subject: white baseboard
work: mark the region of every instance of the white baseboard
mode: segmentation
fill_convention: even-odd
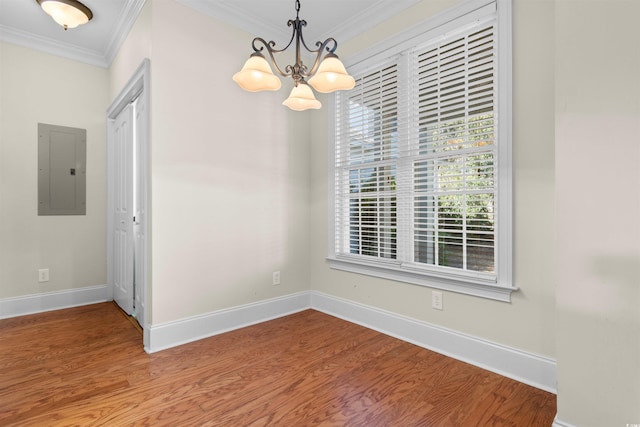
[[[557,413],[556,415],[553,422],[552,427],[575,427],[573,425],[560,420],[558,417]]]
[[[103,302],[112,300],[111,289],[109,285],[98,285],[88,287],[51,292],[4,299],[0,299],[0,319],[1,319],[61,309]]]
[[[314,291],[311,291],[311,308],[372,329],[465,362],[546,391],[556,393],[556,361],[551,359],[461,333],[397,314]]]
[[[310,292],[300,292],[295,294],[244,305],[157,325],[151,325],[148,329],[148,340],[145,344],[145,351],[151,353],[177,346],[244,327],[281,317],[310,308]]]
[[[305,291],[285,296],[230,308],[162,324],[152,325],[145,329],[144,339],[145,351],[151,353],[280,317],[311,308],[369,328],[468,363],[549,392],[556,393],[556,364],[555,360],[523,351],[383,310],[350,301],[316,291]],[[83,288],[0,300],[0,318],[4,318],[113,300],[108,284]],[[573,427],[555,418],[554,427]]]

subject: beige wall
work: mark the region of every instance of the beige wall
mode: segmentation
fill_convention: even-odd
[[[106,238],[105,113],[108,101],[107,97],[108,77],[105,69],[53,56],[10,44],[0,42],[0,298],[6,298],[106,284]],[[37,216],[37,126],[38,122],[87,129],[87,209],[85,216]],[[50,268],[50,282],[38,283],[38,268]]]
[[[308,289],[308,121],[302,116],[293,116],[281,103],[288,89],[275,93],[250,94],[240,89],[230,80],[251,52],[251,35],[232,28],[173,1],[153,1],[152,14],[151,166],[152,266],[152,323],[156,324],[289,294]],[[281,286],[272,286],[273,271],[281,271]]]
[[[555,353],[555,310],[553,226],[554,200],[553,31],[540,32],[540,28],[553,21],[553,4],[548,1],[531,1],[515,0],[514,9],[514,105],[515,283],[521,290],[513,294],[511,304],[448,292],[444,293],[444,311],[430,309],[431,293],[429,288],[328,269],[325,259],[327,252],[327,128],[326,113],[317,113],[313,122],[311,208],[311,285],[312,289],[400,314],[544,356],[553,357]],[[453,1],[433,3],[425,0],[397,18],[351,42],[342,44],[339,53],[345,57],[369,44],[388,36],[392,26],[397,32],[405,28],[405,22],[415,22],[458,2]]]
[[[640,14],[640,3],[635,0],[617,1],[594,0],[581,2],[558,0],[556,4],[556,201],[558,419],[579,427],[622,426],[640,423],[640,140],[640,52],[638,45],[640,34],[637,19]]]

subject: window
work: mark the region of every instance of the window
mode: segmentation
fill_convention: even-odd
[[[335,139],[333,169],[333,239],[329,262],[335,268],[501,300],[509,301],[513,289],[511,274],[511,208],[510,1],[471,0],[457,7],[363,55],[363,59],[349,68],[356,79],[355,89],[335,95]]]

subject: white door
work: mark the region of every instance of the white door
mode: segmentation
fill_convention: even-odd
[[[146,115],[145,106],[143,97],[138,97],[133,105],[134,109],[134,173],[133,177],[134,181],[134,221],[133,225],[134,239],[134,314],[139,324],[144,328],[145,317],[146,285],[146,267],[145,263],[147,250],[145,233],[147,217],[144,200],[146,194],[142,177],[146,175],[146,163],[143,151],[143,144],[139,143],[144,137],[144,130],[147,126],[144,122]]]
[[[133,314],[134,291],[134,226],[133,193],[134,188],[133,177],[134,133],[133,107],[130,103],[120,113],[115,119],[114,140],[114,208],[113,217],[114,221],[113,252],[114,269],[113,276],[114,280],[113,295],[116,302],[128,315]]]

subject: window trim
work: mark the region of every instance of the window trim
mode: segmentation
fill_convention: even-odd
[[[498,139],[497,210],[499,220],[496,229],[496,279],[489,280],[480,274],[452,270],[452,274],[447,274],[446,270],[431,271],[427,268],[413,268],[392,260],[388,262],[378,260],[371,262],[345,254],[335,255],[335,224],[335,173],[336,97],[332,94],[327,111],[329,116],[328,219],[328,261],[330,268],[480,297],[506,302],[510,302],[512,292],[519,289],[513,285],[513,202],[512,137],[512,0],[467,0],[417,24],[352,56],[344,63],[351,69],[365,68],[362,63],[368,68],[377,61],[385,61],[395,53],[416,45],[416,37],[435,39],[452,31],[457,31],[465,22],[486,14],[486,8],[496,5],[497,54],[498,58],[497,101],[496,115],[498,122],[496,130]]]

